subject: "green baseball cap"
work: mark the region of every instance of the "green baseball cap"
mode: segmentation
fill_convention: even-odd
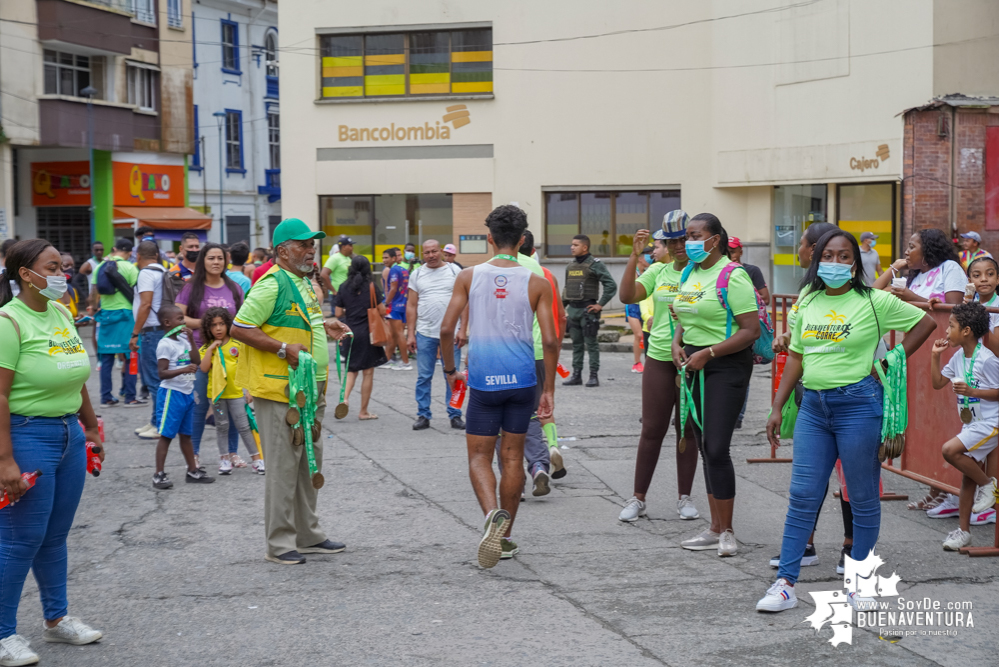
[[[291,240],[299,240],[322,239],[326,237],[325,232],[312,230],[308,225],[301,220],[296,218],[289,218],[282,221],[275,229],[272,238],[272,243],[275,248],[282,243]]]

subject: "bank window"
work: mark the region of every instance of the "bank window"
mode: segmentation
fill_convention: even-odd
[[[136,106],[140,109],[148,111],[154,111],[156,107],[157,72],[149,68],[127,65],[127,95],[128,103]]]
[[[45,49],[44,54],[44,90],[46,94],[55,94],[79,97],[84,97],[82,90],[91,84],[91,71],[92,59],[87,56]]]
[[[640,229],[658,229],[665,214],[680,207],[680,192],[676,190],[661,191],[549,192],[545,196],[546,232],[547,256],[569,256],[571,243],[575,235],[584,234],[590,237],[590,250],[595,256],[610,257],[623,257],[631,255],[634,233]]]
[[[225,110],[225,142],[226,168],[227,172],[246,173],[243,165],[242,132],[241,111],[231,110]]]
[[[492,73],[492,29],[480,29],[445,31],[425,31],[406,33],[378,33],[358,35],[327,35],[320,37],[322,98],[343,98],[388,97],[463,94],[488,94],[493,92]]]

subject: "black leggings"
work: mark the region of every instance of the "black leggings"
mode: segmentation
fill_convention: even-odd
[[[753,363],[751,346],[730,355],[711,359],[704,368],[704,405],[701,405],[700,384],[700,373],[691,373],[692,378],[687,380],[691,390],[698,417],[702,421],[703,431],[694,424],[693,430],[703,461],[703,467],[707,493],[720,501],[735,498],[735,474],[730,452],[732,434],[747,393],[752,373]],[[688,357],[704,347],[684,346]]]
[[[676,383],[677,370],[672,361],[660,361],[646,356],[642,378],[642,426],[636,461],[634,493],[644,495],[648,491],[658,462],[663,442],[671,422],[671,417],[676,416],[676,454],[678,489],[680,495],[690,495],[697,466],[697,450],[695,446],[686,446],[679,436],[679,395]],[[693,435],[689,427],[686,434]]]

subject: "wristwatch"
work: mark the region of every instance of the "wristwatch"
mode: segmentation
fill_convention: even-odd
[[[287,343],[282,343],[282,344],[281,348],[277,351],[277,356],[281,359],[285,359],[286,357],[286,353]]]

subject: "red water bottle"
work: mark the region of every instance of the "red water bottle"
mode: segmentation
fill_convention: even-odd
[[[448,406],[459,410],[462,407],[465,397],[467,389],[467,369],[458,374],[455,380],[455,385],[452,391],[452,396]]]
[[[570,371],[567,369],[559,362],[557,365],[557,372],[562,378],[566,378],[570,375]]]
[[[788,354],[783,352],[777,354],[775,358],[775,369],[773,375],[772,386],[772,390],[775,394],[779,387]]]
[[[104,423],[102,417],[97,416],[98,426],[98,432],[101,442],[105,441]],[[86,430],[81,420],[79,422],[81,430]]]
[[[138,375],[138,354],[133,352],[130,356],[129,373],[130,375],[134,376]]]
[[[87,452],[86,457],[86,462],[87,472],[96,478],[101,475],[102,463],[99,455],[102,451],[101,446],[91,442],[86,442],[86,448]]]
[[[22,473],[21,477],[27,484],[28,489],[32,488],[35,484],[38,477],[42,475],[42,470],[37,470],[33,472]],[[0,495],[0,509],[5,507],[11,502],[5,489]]]

